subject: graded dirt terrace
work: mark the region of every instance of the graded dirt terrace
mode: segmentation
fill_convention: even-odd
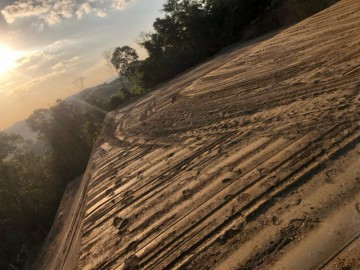
[[[82,186],[83,196],[80,201],[81,221],[76,223],[73,241],[80,245],[79,256],[75,264],[77,269],[336,269],[360,269],[360,12],[360,0],[343,0],[331,7],[285,30],[227,51],[169,82],[133,104],[113,112],[107,116],[102,140],[94,151]]]

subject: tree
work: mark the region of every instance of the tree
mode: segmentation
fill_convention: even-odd
[[[16,267],[23,267],[27,261],[16,259],[23,246],[27,246],[26,252],[28,252],[27,257],[22,259],[28,260],[32,259],[39,249],[43,240],[51,226],[52,222],[62,190],[58,186],[55,176],[50,172],[46,156],[40,156],[31,151],[32,147],[25,147],[23,138],[16,135],[10,135],[0,132],[0,147],[1,151],[0,162],[0,263],[0,269],[8,269],[9,263],[16,263]]]
[[[89,112],[88,107],[83,108],[69,102],[63,101],[59,101],[56,105],[49,109],[37,110],[30,116],[27,122],[32,130],[38,132],[49,146],[51,164],[51,168],[54,173],[59,175],[65,185],[70,181],[81,174],[85,170],[92,147],[92,142],[90,142],[84,129],[84,126],[89,120],[94,122],[98,119],[90,119],[89,115],[94,115]]]
[[[74,85],[79,89],[81,94],[85,101],[86,100],[89,98],[89,94],[86,92],[84,83],[85,81],[85,77],[83,76],[79,76],[81,77],[76,78],[73,82]]]
[[[123,81],[123,77],[127,78],[129,80],[134,73],[138,64],[138,55],[134,49],[128,46],[125,46],[121,47],[117,47],[113,52],[110,61],[111,63],[114,67],[122,83],[123,88],[126,89]]]
[[[107,66],[111,74],[112,75],[116,75],[118,76],[117,70],[116,69],[111,62],[111,60],[113,53],[115,49],[116,48],[110,48],[112,49],[108,49],[103,52],[103,56],[106,61]]]
[[[24,140],[18,135],[12,134],[8,134],[3,132],[0,132],[0,162],[5,159],[12,153],[17,149],[17,146]]]

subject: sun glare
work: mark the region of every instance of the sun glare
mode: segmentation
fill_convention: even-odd
[[[1,44],[0,45],[0,74],[2,74],[16,67],[16,61],[19,57],[20,59],[20,53],[17,52]]]

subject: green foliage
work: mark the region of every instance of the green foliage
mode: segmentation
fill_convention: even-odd
[[[42,242],[51,226],[52,220],[62,193],[58,186],[58,182],[55,175],[48,169],[46,157],[36,155],[31,151],[31,147],[22,146],[23,142],[19,136],[11,135],[0,133],[0,141],[1,149],[7,149],[6,154],[4,150],[0,159],[0,235],[1,239],[0,244],[0,265],[1,269],[6,269],[10,262],[19,266],[23,265],[25,261],[16,260],[16,257],[24,243],[27,247],[27,253],[33,258],[40,247]]]
[[[55,213],[66,185],[76,177],[82,174],[86,167],[94,141],[99,134],[103,119],[106,113],[104,109],[106,102],[91,95],[84,95],[72,102],[59,100],[57,104],[49,109],[42,109],[34,111],[27,121],[32,130],[38,132],[41,139],[45,141],[48,149],[40,155],[33,152],[34,147],[28,144],[19,136],[0,133],[0,265],[0,269],[6,269],[10,263],[22,267],[28,262],[33,260],[47,234],[51,227]],[[22,248],[24,244],[30,257],[16,258]]]
[[[104,116],[102,110],[97,108],[96,103],[91,105],[85,100],[83,100],[84,105],[82,106],[63,101],[59,102],[55,106],[48,110],[43,109],[35,111],[29,118],[27,122],[32,130],[38,132],[42,138],[46,141],[50,148],[50,163],[52,170],[63,179],[64,185],[79,175],[85,170],[92,147],[93,141],[96,136]]]
[[[112,54],[111,61],[111,62],[115,68],[119,76],[119,77],[124,76],[129,79],[134,72],[138,61],[138,56],[135,50],[132,48],[128,46],[124,46],[122,47],[117,47]]]
[[[18,148],[18,144],[22,142],[23,141],[21,137],[17,135],[13,134],[9,134],[1,132],[0,133],[0,160],[4,160],[6,158]]]
[[[109,101],[110,105],[109,109],[112,110],[114,109],[123,103],[126,99],[126,97],[123,90],[121,89],[116,93],[110,96]]]
[[[120,76],[132,79],[136,73],[140,74],[134,85],[137,91],[151,88],[159,83],[167,80],[208,58],[218,52],[223,48],[243,38],[247,38],[252,35],[263,33],[281,25],[275,23],[265,26],[263,32],[257,30],[252,34],[245,30],[268,15],[270,9],[276,9],[284,0],[260,0],[256,1],[248,0],[167,0],[163,6],[164,16],[156,19],[153,24],[154,32],[143,34],[139,43],[148,53],[146,60],[138,61],[136,52],[128,46],[118,47],[112,53],[111,62]]]
[[[143,86],[143,73],[139,71],[139,68],[137,67],[131,78],[131,80],[133,84],[133,86],[131,90],[132,95],[138,95],[142,94],[146,92],[146,90]]]
[[[332,4],[338,0],[330,0],[318,1],[312,0],[306,1],[292,0],[168,0],[163,5],[164,16],[156,19],[153,25],[154,32],[141,35],[139,44],[148,52],[148,58],[142,61],[134,60],[135,65],[130,68],[127,72],[119,74],[130,78],[132,74],[137,73],[141,75],[135,84],[136,90],[150,89],[156,85],[169,79],[215,54],[225,47],[238,41],[256,37],[274,29],[304,18]],[[111,61],[118,70],[128,70],[120,67],[121,59],[125,59],[123,51],[129,51],[131,47],[125,46],[116,48],[112,55]],[[124,60],[124,67],[128,66],[128,62]],[[132,54],[136,54],[132,49]],[[105,54],[107,59],[109,54]]]
[[[257,1],[247,0],[167,0],[164,6],[163,10],[165,14],[163,18],[157,18],[153,24],[154,32],[144,35],[140,44],[147,50],[149,57],[140,63],[139,70],[143,75],[142,86],[146,88],[150,88],[161,82],[167,80],[194,65],[213,55],[222,48],[238,40],[244,30],[250,23],[258,18],[269,6],[273,4],[274,0],[259,0]]]
[[[146,93],[145,87],[144,89],[140,84],[136,84],[132,89],[132,94],[135,95],[140,95]]]
[[[84,172],[94,143],[100,132],[103,120],[109,109],[109,102],[106,97],[100,97],[84,90],[81,94],[66,101],[58,100],[56,105],[48,109],[38,109],[28,118],[27,123],[31,129],[39,134],[39,138],[46,143],[47,151],[42,151],[40,156],[33,152],[34,147],[28,144],[19,136],[0,133],[0,238],[0,269],[7,269],[9,262],[23,267],[25,262],[33,260],[50,228],[63,192],[67,184]],[[21,261],[15,259],[24,243],[32,256]],[[126,97],[123,90],[115,96],[121,98],[123,103]]]
[[[286,13],[289,8],[282,8],[290,5],[294,7],[290,13],[282,16],[289,18],[293,17],[299,13],[309,15],[315,7],[319,6],[318,1],[313,1],[285,0],[167,0],[163,6],[164,16],[156,19],[153,25],[153,32],[141,35],[139,44],[148,52],[148,57],[142,61],[138,61],[136,52],[128,46],[118,47],[111,54],[107,53],[107,57],[111,56],[111,62],[120,76],[124,76],[132,80],[135,73],[138,77],[133,85],[137,92],[144,92],[144,89],[150,89],[156,85],[169,79],[215,54],[223,48],[240,40],[257,36],[285,24],[285,20],[280,20],[277,16],[280,10]],[[326,0],[331,2],[336,0]]]

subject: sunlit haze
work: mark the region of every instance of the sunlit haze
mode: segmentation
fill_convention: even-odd
[[[11,69],[16,67],[16,60],[21,57],[21,53],[20,52],[16,52],[11,49],[7,47],[2,44],[0,44],[0,74],[2,74],[7,71],[11,70]]]
[[[52,106],[58,98],[63,99],[79,91],[77,87],[73,85],[73,81],[80,76],[85,77],[85,87],[91,87],[106,81],[115,75],[110,73],[103,57],[103,51],[118,46],[128,45],[136,48],[140,57],[145,57],[145,52],[136,44],[141,32],[149,32],[156,17],[162,16],[161,11],[164,0],[103,0],[99,1],[87,0],[56,0],[42,1],[24,0],[20,1],[10,0],[0,0],[0,130],[8,127],[16,122],[26,119],[34,109]]]

